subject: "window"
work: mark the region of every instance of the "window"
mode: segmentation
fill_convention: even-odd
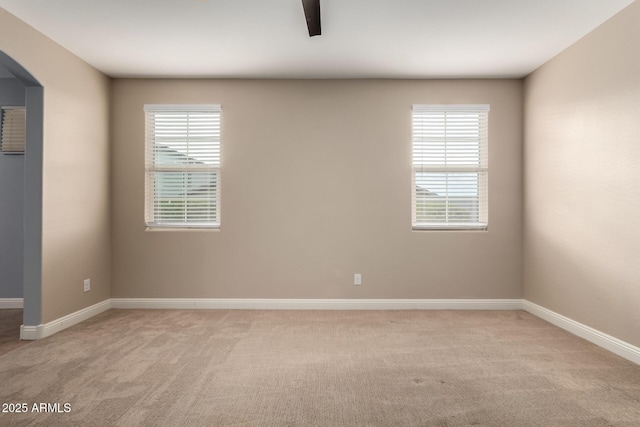
[[[414,229],[486,229],[488,222],[488,119],[489,105],[414,105],[412,113],[412,142],[413,146],[412,175],[412,224]]]
[[[0,129],[0,151],[4,154],[24,154],[26,138],[26,111],[25,107],[2,107],[0,110],[1,131]]]
[[[146,125],[146,226],[151,227],[218,228],[220,224],[220,114],[221,110],[219,105],[145,105]]]

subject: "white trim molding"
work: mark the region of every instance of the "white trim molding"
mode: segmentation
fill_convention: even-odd
[[[22,309],[23,307],[23,298],[0,298],[0,309]]]
[[[39,336],[41,332],[41,325],[39,326],[29,326],[21,325],[20,330],[20,339],[23,340],[36,340],[40,338],[42,338],[43,337]]]
[[[109,309],[244,309],[267,310],[518,310],[522,309],[522,300],[518,299],[234,299],[168,298],[111,298],[53,321],[35,326],[21,325],[20,340],[35,340],[45,338],[88,319]]]
[[[523,300],[522,305],[524,310],[550,323],[609,351],[628,360],[640,365],[640,348],[571,319],[548,309],[526,300]]]
[[[269,310],[522,310],[522,300],[518,299],[231,299],[224,298],[218,299],[200,299],[178,298],[173,299],[157,298],[111,298],[111,307],[117,309],[246,309]]]
[[[36,326],[29,326],[21,325],[20,340],[35,340],[44,338],[82,322],[111,308],[111,300],[108,299],[52,321],[45,324],[41,324]]]
[[[282,310],[524,310],[548,322],[626,359],[640,365],[640,348],[604,333],[524,299],[252,299],[229,298],[111,298],[48,323],[35,326],[21,326],[21,340],[34,340],[47,337],[110,309],[223,309]]]

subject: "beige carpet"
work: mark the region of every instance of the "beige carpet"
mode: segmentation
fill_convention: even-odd
[[[20,341],[20,325],[22,325],[23,319],[23,309],[0,309],[0,355],[8,352],[28,343],[27,341]]]
[[[0,402],[15,403],[55,403],[71,405],[71,413],[0,414],[0,425],[93,426],[182,426],[640,426],[640,367],[582,340],[524,312],[397,311],[229,311],[112,310],[54,336],[25,346],[0,356]]]

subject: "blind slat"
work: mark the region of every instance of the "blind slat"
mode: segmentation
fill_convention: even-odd
[[[7,154],[23,154],[25,150],[26,140],[26,107],[3,107],[0,111],[2,118],[0,133],[1,134],[0,145],[0,152]]]

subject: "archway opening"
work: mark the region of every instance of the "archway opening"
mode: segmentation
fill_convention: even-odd
[[[23,322],[20,333],[21,339],[35,339],[37,328],[41,323],[42,308],[42,182],[44,89],[41,84],[20,64],[4,52],[0,51],[0,80],[4,80],[0,85],[0,106],[25,106],[25,137],[24,154],[21,159],[4,159],[6,164],[12,163],[11,167],[5,165],[6,178],[4,184],[0,184],[0,203],[22,205],[9,207],[6,212],[0,211],[0,233],[2,221],[11,223],[14,229],[11,238],[0,237],[0,253],[11,253],[11,276],[1,277],[6,284],[6,291],[14,295],[21,290],[23,305]],[[4,186],[14,193],[3,193]],[[4,283],[0,291],[5,292]],[[20,236],[20,241],[16,241],[16,236]],[[4,177],[0,171],[0,180]],[[21,193],[21,198],[15,192]],[[22,218],[17,218],[18,213]]]

